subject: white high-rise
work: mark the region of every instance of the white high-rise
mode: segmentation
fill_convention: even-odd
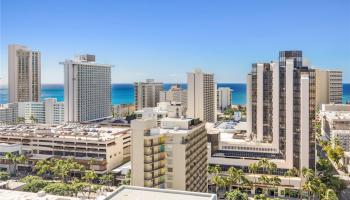
[[[8,95],[8,103],[19,102],[25,102],[34,101],[36,102],[40,100],[41,84],[41,53],[38,51],[33,51],[25,46],[19,45],[13,44],[15,45],[9,45],[8,50],[8,88],[9,86]]]
[[[216,115],[217,107],[216,101],[217,99],[216,84],[214,78],[214,74],[210,74],[202,72],[202,71],[198,69],[193,72],[187,74],[188,93],[187,96],[187,116],[191,118],[198,118],[203,121],[208,122],[216,122],[217,118],[217,113]]]
[[[232,89],[228,87],[219,87],[217,91],[217,109],[222,112],[227,108],[231,106],[232,102]]]
[[[62,63],[64,66],[64,86],[65,121],[68,122],[77,122],[96,121],[105,119],[111,117],[111,65],[107,64],[99,64],[95,62],[95,55],[82,55],[73,60],[66,60]]]

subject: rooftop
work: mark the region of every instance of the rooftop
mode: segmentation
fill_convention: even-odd
[[[59,196],[46,194],[44,193],[34,193],[26,192],[11,190],[6,190],[0,189],[0,196],[3,197],[7,197],[4,199],[11,200],[78,200],[78,198],[68,197]]]
[[[57,125],[35,124],[28,124],[8,125],[6,124],[0,125],[0,135],[7,136],[27,137],[31,137],[52,138],[52,137],[59,138],[70,139],[98,141],[108,141],[113,139],[128,131],[130,129],[127,127],[106,127],[100,126],[96,124],[87,124],[69,123],[67,124]]]
[[[121,186],[109,196],[104,200],[166,200],[203,200],[217,200],[216,195],[207,193],[190,192],[186,191],[173,190],[163,189],[149,188],[130,186]]]

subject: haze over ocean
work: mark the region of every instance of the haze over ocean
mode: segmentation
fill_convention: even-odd
[[[133,84],[112,84],[112,104],[130,104],[134,103],[134,93]],[[246,101],[246,84],[232,83],[218,83],[217,86],[220,87],[230,87],[233,91],[232,103],[235,104],[245,105]],[[58,101],[64,101],[64,84],[43,84],[42,87],[41,99],[50,98],[57,98]],[[350,83],[346,84],[343,84],[343,103],[350,102]],[[0,104],[7,103],[7,88],[0,88]],[[173,84],[166,83],[168,84],[164,84],[164,90],[168,90]],[[188,84],[180,84],[182,88],[186,89]]]

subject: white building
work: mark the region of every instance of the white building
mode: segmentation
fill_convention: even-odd
[[[60,124],[64,122],[64,102],[59,102],[54,98],[48,98],[41,102],[22,102],[5,104],[1,105],[0,110],[0,122],[11,123],[21,122],[24,123],[32,123],[55,124]],[[24,121],[17,121],[20,119],[24,119]]]
[[[198,69],[193,72],[187,74],[187,83],[188,87],[187,92],[188,92],[187,99],[187,116],[191,118],[198,118],[203,121],[208,122],[216,122],[217,118],[217,106],[216,99],[217,101],[216,84],[214,78],[214,74],[210,74],[202,72],[202,71]]]
[[[0,104],[0,122],[11,123],[12,123],[16,122],[18,115],[18,104],[16,103],[9,103],[7,104]]]
[[[40,100],[41,86],[41,53],[38,51],[33,51],[26,47],[21,45],[9,45],[8,50],[8,103],[19,102],[38,101]]]
[[[151,108],[143,108],[145,109],[135,111],[136,116],[138,119],[142,119],[151,118],[159,120],[163,118],[169,117],[174,118],[178,118],[186,116],[186,108],[179,103],[171,102],[173,103],[167,102],[159,102],[158,104],[157,102],[157,107]]]
[[[160,102],[160,92],[163,91],[163,83],[157,82],[156,82],[152,79],[147,79],[146,82],[135,82],[134,85],[134,94],[135,106],[136,110],[140,110],[144,108],[151,107],[156,107],[157,103]]]
[[[182,104],[180,105],[186,106],[187,104],[187,91],[182,89],[181,89],[180,85],[177,84],[172,86],[171,87],[168,91],[160,91],[160,102],[178,102]]]
[[[65,121],[70,122],[81,122],[102,120],[111,117],[111,65],[107,64],[99,64],[95,62],[95,55],[82,55],[73,60],[66,60],[62,63],[64,66],[64,71],[65,77],[64,81],[65,85],[64,90],[65,116]]]
[[[345,151],[350,152],[350,105],[348,104],[323,104],[320,112],[321,124],[321,130],[322,134],[326,140],[330,140],[333,138],[337,138],[344,150]]]
[[[228,87],[219,87],[217,91],[217,109],[221,112],[222,112],[227,108],[231,106],[232,102],[232,89]]]

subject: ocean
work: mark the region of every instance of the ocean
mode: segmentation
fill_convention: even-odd
[[[134,103],[134,93],[133,84],[112,84],[112,104],[130,104]],[[245,105],[246,101],[246,84],[228,83],[218,83],[217,86],[220,87],[229,87],[233,90],[232,99],[233,104]],[[58,101],[63,101],[64,97],[64,88],[63,84],[43,84],[42,87],[41,99],[50,98],[57,98]],[[350,102],[350,84],[343,84],[343,103]],[[0,104],[7,103],[7,88],[0,88]],[[169,90],[172,84],[164,84],[164,89]],[[183,89],[187,89],[187,84],[179,84]]]

